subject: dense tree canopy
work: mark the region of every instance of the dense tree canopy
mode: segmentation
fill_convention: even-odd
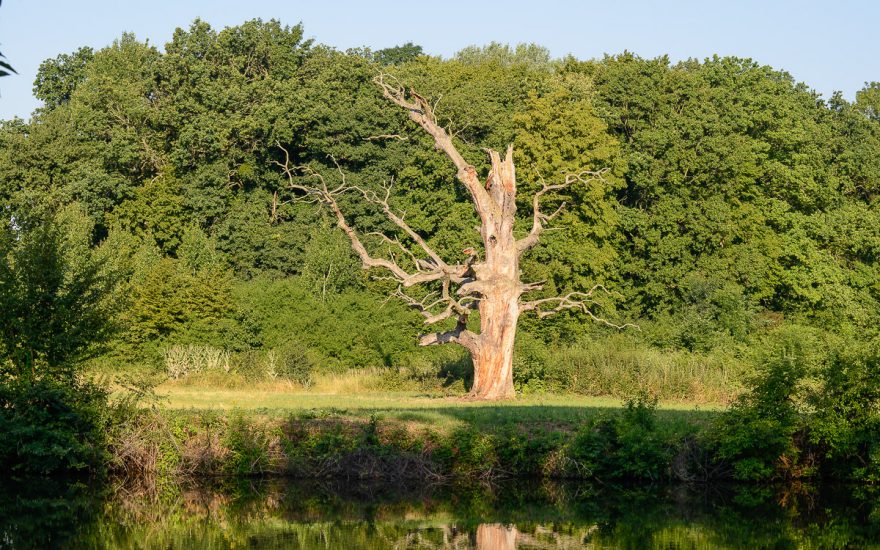
[[[44,104],[31,119],[0,122],[0,203],[7,219],[20,219],[39,204],[73,205],[88,217],[92,245],[114,242],[114,259],[129,276],[121,291],[119,348],[148,354],[171,342],[200,342],[238,350],[274,345],[281,325],[327,362],[390,365],[413,354],[418,320],[398,304],[383,303],[387,282],[366,279],[324,212],[293,200],[278,164],[287,150],[292,161],[372,189],[393,180],[392,205],[444,257],[465,259],[462,250],[478,245],[473,209],[462,190],[450,185],[455,172],[401,113],[389,107],[372,79],[382,71],[426,96],[467,160],[484,170],[484,146],[501,150],[513,142],[523,199],[519,209],[523,236],[529,227],[529,193],[575,169],[608,169],[607,177],[552,198],[567,205],[523,268],[529,279],[547,280],[547,293],[583,290],[599,282],[615,292],[602,306],[606,317],[638,322],[648,345],[704,351],[734,345],[781,323],[809,324],[833,332],[874,333],[880,319],[880,212],[880,86],[869,82],[851,104],[837,95],[826,101],[785,73],[746,59],[716,57],[673,64],[666,58],[646,59],[627,53],[598,60],[554,59],[538,45],[471,47],[448,60],[430,56],[412,43],[383,50],[342,52],[305,40],[302,27],[256,20],[218,31],[198,19],[187,29],[178,29],[162,51],[127,34],[100,51],[84,48],[43,62],[33,89]],[[574,311],[541,328],[524,323],[526,330],[546,341],[571,339],[601,330]],[[394,314],[384,325],[344,332],[332,325],[347,315],[364,320],[375,307],[389,307]],[[345,208],[363,234],[388,228],[382,214],[354,201]],[[286,308],[297,309],[301,319],[275,317]],[[294,307],[284,294],[304,296]]]

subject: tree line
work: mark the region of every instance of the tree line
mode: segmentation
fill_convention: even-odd
[[[100,306],[109,326],[100,344],[77,348],[75,357],[100,357],[118,369],[160,364],[169,345],[207,345],[237,353],[278,348],[308,368],[394,367],[415,362],[458,360],[447,352],[416,348],[423,318],[404,301],[387,301],[397,282],[366,275],[331,213],[301,200],[281,165],[307,167],[336,186],[342,182],[378,194],[391,185],[387,203],[432,250],[458,264],[485,253],[468,191],[453,185],[457,170],[398,108],[388,103],[374,80],[379,73],[419,92],[464,159],[483,175],[491,168],[484,147],[502,151],[512,143],[519,188],[514,236],[525,238],[533,224],[531,197],[546,185],[588,168],[604,175],[548,194],[549,213],[564,203],[540,242],[520,264],[524,281],[543,281],[535,300],[607,288],[587,312],[573,308],[541,323],[520,319],[528,344],[546,348],[609,336],[618,330],[591,322],[590,312],[615,324],[636,323],[641,330],[628,336],[644,347],[704,354],[720,350],[736,354],[763,336],[793,325],[831,337],[873,338],[880,316],[878,192],[880,183],[880,83],[866,84],[851,103],[838,94],[825,100],[785,72],[742,58],[720,57],[671,63],[668,58],[643,59],[629,52],[593,60],[555,59],[539,45],[470,47],[447,59],[427,55],[413,43],[384,50],[339,50],[304,39],[303,27],[256,20],[218,31],[201,21],[176,31],[163,51],[128,34],[98,52],[86,47],[42,63],[33,90],[43,104],[30,119],[0,122],[0,202],[4,210],[4,240],[9,251],[27,245],[22,232],[51,217],[80,262],[94,257],[93,273],[112,273],[114,283]],[[400,245],[415,243],[372,204],[348,195],[338,198],[348,220],[375,253],[401,258]],[[4,340],[4,355],[24,362],[21,340]],[[543,376],[539,369],[523,369],[518,384]],[[55,360],[41,347],[26,362]],[[59,278],[59,293],[68,296],[70,275]],[[309,174],[294,173],[294,185],[303,185]]]

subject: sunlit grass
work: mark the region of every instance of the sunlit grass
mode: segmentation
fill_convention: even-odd
[[[563,395],[529,395],[503,401],[487,402],[466,401],[458,397],[439,397],[411,392],[367,392],[344,394],[302,390],[284,391],[279,386],[250,389],[236,389],[167,384],[157,388],[161,408],[200,411],[207,410],[230,411],[271,416],[292,416],[308,418],[335,418],[365,421],[371,418],[402,423],[413,429],[422,427],[449,428],[466,424],[486,429],[493,429],[516,425],[544,425],[550,429],[576,425],[595,415],[612,414],[624,407],[624,402],[618,398]],[[702,423],[722,409],[722,405],[697,405],[678,402],[660,402],[658,416],[671,424],[687,424]]]
[[[323,409],[369,410],[382,409],[394,410],[415,409],[429,409],[439,407],[471,408],[542,407],[568,407],[619,408],[624,404],[621,400],[611,397],[595,397],[552,395],[535,395],[515,398],[510,400],[493,402],[468,401],[458,397],[438,397],[412,392],[353,393],[324,393],[317,391],[281,391],[277,389],[241,389],[168,385],[157,387],[157,393],[165,399],[165,406],[173,408],[220,409],[281,409],[290,410]],[[692,405],[677,403],[664,403],[662,408],[681,410],[692,409]]]

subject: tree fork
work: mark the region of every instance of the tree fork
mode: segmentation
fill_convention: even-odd
[[[522,254],[537,244],[546,224],[558,214],[564,204],[549,216],[539,211],[543,195],[592,179],[602,180],[603,171],[571,174],[560,184],[542,186],[533,198],[532,227],[527,237],[517,240],[514,235],[517,184],[512,145],[508,147],[503,158],[497,151],[486,149],[491,165],[485,184],[481,182],[473,165],[469,164],[456,148],[450,135],[437,121],[430,103],[414,91],[386,82],[387,75],[380,75],[375,80],[388,100],[407,111],[409,118],[433,138],[435,147],[446,155],[457,169],[457,178],[469,193],[480,222],[480,231],[485,257],[479,261],[475,250],[464,264],[448,264],[389,205],[391,185],[383,185],[384,195],[349,184],[340,168],[341,184],[330,188],[322,175],[307,166],[292,167],[286,149],[277,144],[285,154],[284,162],[277,162],[289,179],[289,188],[299,194],[298,199],[323,204],[330,209],[366,269],[384,270],[388,275],[383,277],[399,283],[395,295],[423,314],[428,325],[455,317],[455,329],[423,335],[419,342],[422,346],[449,343],[459,344],[469,350],[474,366],[474,381],[469,398],[490,400],[514,397],[513,356],[518,318],[524,312],[533,311],[541,318],[566,309],[580,309],[595,320],[622,328],[594,315],[589,308],[595,289],[606,290],[600,285],[584,293],[573,292],[563,297],[521,301],[522,294],[541,289],[541,283],[522,283],[519,262]],[[336,198],[350,191],[359,194],[367,201],[379,206],[390,221],[416,245],[411,251],[398,240],[387,235],[377,234],[382,243],[404,252],[399,261],[393,254],[390,259],[371,255],[358,233],[348,222]],[[418,301],[403,290],[424,283],[439,285],[440,289]],[[480,333],[476,334],[467,328],[469,314],[476,309],[480,311]],[[304,184],[300,176],[313,180],[316,184]]]

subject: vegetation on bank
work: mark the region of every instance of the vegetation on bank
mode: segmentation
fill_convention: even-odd
[[[113,450],[114,467],[131,480],[161,476],[225,476],[282,475],[306,478],[413,479],[428,481],[491,480],[507,477],[571,477],[604,481],[628,478],[665,479],[664,462],[676,443],[697,429],[682,413],[665,416],[667,421],[656,423],[653,409],[646,403],[633,403],[620,414],[607,410],[578,407],[534,407],[511,405],[500,407],[469,407],[451,403],[445,408],[423,409],[373,410],[354,415],[340,410],[306,410],[290,413],[249,411],[145,411],[123,426]],[[630,464],[632,457],[647,452],[639,464]]]
[[[163,52],[128,35],[98,52],[87,48],[44,62],[34,88],[45,104],[31,119],[0,122],[0,465],[18,473],[118,469],[159,473],[350,472],[392,464],[428,475],[536,474],[621,479],[876,479],[878,333],[880,138],[876,84],[866,86],[851,104],[838,95],[824,101],[785,73],[744,59],[720,58],[678,63],[623,54],[598,60],[553,59],[539,46],[472,48],[446,60],[420,54],[420,49],[339,52],[303,39],[303,29],[258,20],[218,32],[198,20],[187,30],[178,29]],[[368,390],[408,389],[437,395],[460,393],[470,385],[467,358],[458,351],[417,348],[421,317],[388,297],[389,281],[365,279],[345,240],[322,211],[295,201],[278,166],[286,149],[295,162],[373,190],[393,179],[399,191],[388,198],[414,229],[444,256],[462,257],[474,244],[472,208],[464,196],[448,196],[454,174],[399,112],[388,109],[372,79],[379,72],[389,73],[432,98],[466,159],[483,170],[481,147],[514,145],[523,194],[574,169],[607,167],[607,185],[580,185],[551,199],[566,204],[546,242],[521,267],[528,280],[545,280],[548,295],[587,290],[599,282],[613,291],[594,306],[608,318],[638,323],[640,330],[622,332],[595,324],[576,310],[541,325],[522,319],[513,380],[523,394],[611,395],[633,402],[624,411],[580,418],[555,431],[508,424],[413,435],[397,422],[340,421],[325,429],[318,420],[141,410],[109,397],[93,378],[170,380],[169,384],[285,384],[304,389],[356,372],[369,372]],[[734,403],[717,419],[683,427],[654,415],[652,398]],[[370,209],[352,201],[350,222],[364,234],[391,229]],[[377,252],[397,254],[394,242],[370,242]]]
[[[658,410],[656,400],[644,395],[627,402],[624,407],[591,408],[575,403],[488,405],[450,401],[443,405],[408,407],[405,402],[391,408],[268,410],[143,410],[120,428],[113,449],[113,467],[131,479],[166,475],[197,476],[287,475],[310,478],[328,477],[438,480],[519,477],[574,478],[606,483],[636,480],[698,482],[728,480],[760,482],[777,481],[835,480],[876,482],[880,473],[880,454],[876,449],[880,428],[878,380],[872,375],[880,358],[880,349],[827,349],[823,355],[815,352],[823,347],[806,332],[791,332],[766,353],[761,371],[750,387],[729,409],[718,412]]]

